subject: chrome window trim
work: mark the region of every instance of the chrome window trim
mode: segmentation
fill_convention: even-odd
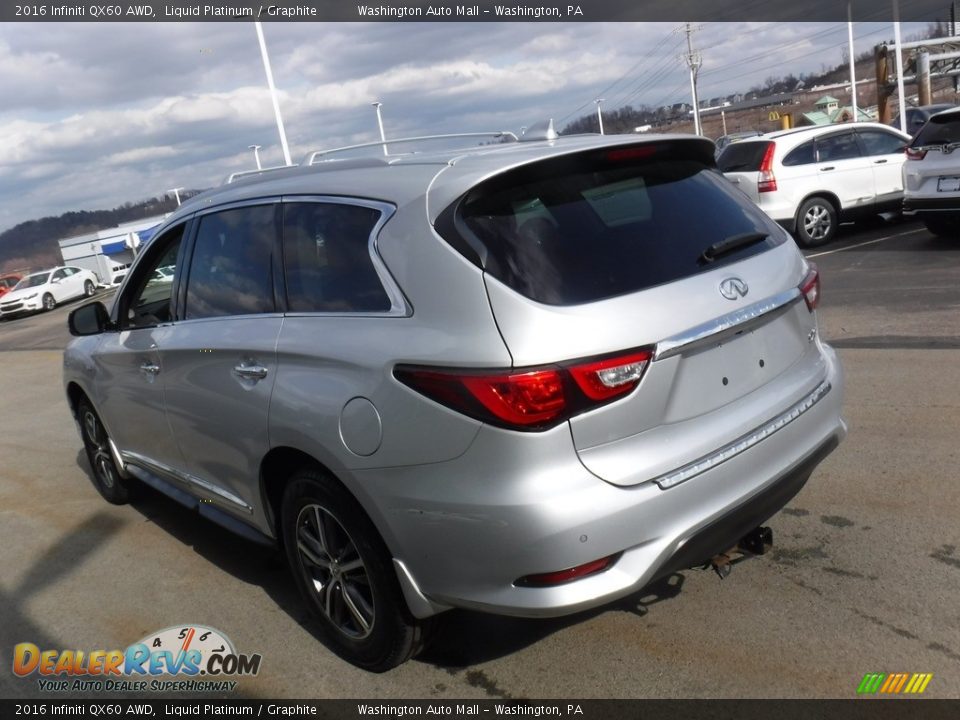
[[[306,203],[322,203],[365,207],[378,211],[381,215],[371,230],[368,242],[368,251],[373,267],[390,302],[390,309],[383,311],[289,311],[284,314],[288,317],[407,317],[413,314],[408,302],[383,261],[377,246],[377,239],[382,228],[396,212],[396,206],[386,202],[346,196],[304,195],[285,195],[279,200],[284,204],[297,202]]]
[[[709,344],[717,343],[771,321],[803,297],[798,287],[782,292],[694,327],[656,343],[653,360],[661,360],[680,354],[691,352]]]
[[[682,467],[652,479],[662,490],[667,490],[714,468],[723,463],[736,457],[796,420],[815,406],[833,388],[828,381],[822,381],[816,389],[790,408],[762,426],[731,442],[721,448]]]

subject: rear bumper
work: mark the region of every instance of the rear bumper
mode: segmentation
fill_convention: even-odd
[[[960,214],[960,197],[955,196],[947,198],[939,197],[931,198],[915,197],[905,198],[903,202],[903,210],[906,212],[948,212],[956,214]]]
[[[580,464],[567,426],[536,434],[513,433],[484,426],[471,447],[456,460],[424,466],[355,471],[350,484],[380,529],[394,557],[402,563],[418,590],[436,606],[456,606],[515,616],[559,616],[601,605],[638,591],[657,578],[681,568],[693,566],[734,545],[739,538],[780,510],[802,487],[813,470],[847,434],[841,415],[843,379],[839,364],[831,348],[823,347],[830,391],[806,413],[743,452],[665,491],[652,482],[622,488],[599,479]],[[570,568],[615,554],[620,558],[603,572],[563,585],[543,588],[519,587],[514,584],[520,577]]]

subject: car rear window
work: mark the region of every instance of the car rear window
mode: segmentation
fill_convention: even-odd
[[[546,160],[503,173],[475,187],[460,201],[452,230],[438,219],[438,229],[454,246],[512,289],[538,302],[555,305],[579,304],[638,291],[690,276],[761,252],[784,241],[784,233],[713,168],[710,147],[705,143],[682,141],[590,152]],[[760,236],[758,240],[705,261],[703,254],[710,246],[726,239],[747,234]]]
[[[725,148],[717,159],[717,166],[723,172],[758,172],[768,147],[773,143],[769,141],[752,142],[750,141],[732,142]]]
[[[948,115],[931,118],[918,134],[911,145],[915,146],[935,145],[960,142],[960,113],[952,113]]]

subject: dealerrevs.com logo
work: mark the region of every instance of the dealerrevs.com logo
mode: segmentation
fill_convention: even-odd
[[[14,646],[13,671],[16,676],[26,678],[36,674],[40,690],[49,692],[104,691],[160,691],[233,691],[238,683],[231,677],[257,675],[262,658],[260,654],[239,654],[226,636],[216,629],[198,625],[173,626],[152,634],[122,650],[71,650],[41,649],[29,641]]]

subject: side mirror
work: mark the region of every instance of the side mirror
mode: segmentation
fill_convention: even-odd
[[[70,313],[68,317],[68,324],[69,332],[74,336],[87,336],[100,334],[109,328],[110,324],[109,314],[102,302],[95,302],[80,307]]]

